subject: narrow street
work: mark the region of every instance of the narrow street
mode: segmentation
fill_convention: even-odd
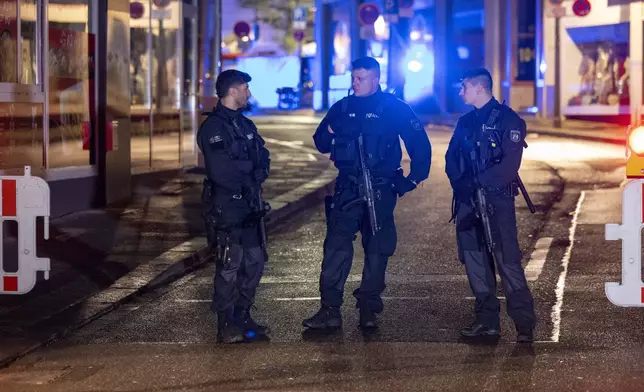
[[[451,133],[436,127],[429,134],[434,149],[430,178],[419,189],[400,199],[396,212],[399,247],[389,262],[384,312],[380,316],[380,329],[366,336],[357,327],[358,316],[351,292],[359,285],[363,255],[358,236],[353,268],[345,291],[344,330],[329,334],[309,333],[300,324],[317,310],[319,303],[318,281],[325,230],[323,205],[317,205],[287,220],[269,234],[270,260],[258,291],[255,318],[271,327],[270,341],[225,347],[216,344],[216,317],[209,312],[213,267],[211,263],[171,284],[137,298],[69,336],[22,359],[0,372],[1,391],[131,391],[172,390],[208,391],[251,390],[309,391],[504,390],[567,390],[576,391],[637,390],[644,379],[639,364],[644,358],[641,310],[614,307],[604,295],[604,282],[620,280],[620,242],[604,240],[604,223],[621,223],[621,184],[623,180],[624,147],[530,134],[520,174],[538,210],[533,216],[520,196],[516,199],[521,249],[539,320],[534,347],[515,346],[515,330],[507,315],[502,291],[502,339],[496,344],[472,344],[461,340],[458,330],[472,321],[474,300],[462,265],[457,261],[454,226],[450,223],[451,190],[444,172],[444,154]],[[312,148],[312,126],[260,124],[260,133],[270,141]]]

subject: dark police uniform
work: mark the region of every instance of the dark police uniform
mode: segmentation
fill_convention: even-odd
[[[263,273],[266,260],[266,250],[262,249],[259,228],[259,219],[267,211],[267,204],[259,202],[257,193],[268,175],[270,163],[269,153],[254,124],[239,111],[230,110],[219,102],[200,127],[197,137],[199,146],[204,156],[207,175],[204,185],[204,200],[208,205],[207,220],[210,243],[216,259],[215,284],[211,310],[218,313],[220,335],[226,326],[235,325],[244,329],[246,333],[263,334],[269,332],[262,326],[258,326],[250,317],[249,310],[255,300],[256,289]]]
[[[494,257],[499,274],[502,279],[508,313],[515,323],[518,333],[531,336],[536,322],[533,301],[521,263],[522,257],[518,242],[515,209],[515,198],[518,194],[518,176],[526,134],[526,123],[513,110],[493,99],[484,106],[461,117],[458,122],[446,154],[446,171],[454,191],[454,215],[456,222],[457,241],[460,262],[464,263],[471,288],[476,298],[476,321],[473,326],[462,331],[464,336],[499,335],[499,317],[500,305],[496,293],[495,264],[486,247],[482,226],[475,216],[472,201],[475,188],[470,153],[474,148],[480,172],[479,180],[491,207],[489,212],[492,235],[496,246]],[[483,132],[483,124],[490,128]]]
[[[341,322],[339,309],[343,301],[344,286],[352,265],[353,255],[353,243],[359,230],[362,235],[362,244],[365,251],[365,259],[361,285],[353,293],[357,300],[357,307],[361,309],[361,318],[366,313],[380,313],[383,309],[381,294],[385,288],[385,272],[388,260],[395,252],[397,240],[394,211],[398,197],[411,190],[428,177],[431,160],[431,146],[425,130],[410,107],[390,94],[379,91],[368,97],[349,96],[333,105],[317,129],[313,137],[317,149],[323,153],[330,153],[331,159],[339,170],[334,195],[326,198],[327,227],[320,283],[322,309],[311,319],[305,320],[304,325],[311,328],[337,327]],[[372,183],[376,200],[375,207],[380,230],[374,237],[372,233],[366,203],[360,201],[358,186],[361,173],[357,137],[359,133],[363,134],[365,155],[372,175]],[[407,178],[403,177],[401,165],[402,152],[399,137],[403,140],[411,160],[411,172]],[[335,134],[327,132],[329,124]]]

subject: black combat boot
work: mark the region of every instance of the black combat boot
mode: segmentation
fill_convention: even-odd
[[[492,328],[480,323],[476,322],[468,327],[463,328],[460,332],[462,336],[469,337],[500,337],[500,330],[497,328]]]
[[[244,341],[244,335],[242,330],[236,325],[232,316],[232,311],[227,312],[218,312],[218,325],[217,342],[219,343],[228,344],[242,342]]]
[[[534,340],[534,333],[532,328],[521,328],[517,327],[517,338],[516,342],[522,344],[532,344]]]
[[[340,310],[337,308],[325,307],[323,306],[314,316],[310,318],[303,321],[303,326],[309,328],[313,329],[317,329],[338,328],[342,326],[342,320]]]
[[[264,336],[270,333],[270,329],[266,326],[261,325],[256,323],[253,319],[250,314],[250,309],[239,308],[237,306],[234,311],[234,316],[235,322],[239,328],[241,328],[246,338],[253,338],[259,336]]]
[[[361,328],[366,329],[373,329],[377,328],[377,321],[376,314],[372,311],[366,308],[360,308],[360,318],[359,322]]]

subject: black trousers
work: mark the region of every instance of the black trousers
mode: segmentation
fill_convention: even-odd
[[[256,290],[263,274],[266,261],[259,237],[258,225],[254,225],[244,228],[234,228],[228,233],[230,244],[229,257],[225,260],[217,260],[214,279],[214,289],[211,306],[212,312],[220,312],[231,313],[235,307],[247,309],[251,307],[255,301]]]
[[[385,273],[389,257],[395,253],[397,238],[394,217],[394,211],[398,196],[393,193],[389,184],[374,187],[377,198],[376,203],[377,216],[381,229],[374,237],[372,233],[366,203],[362,202],[347,206],[359,197],[357,188],[337,186],[333,196],[327,198],[326,206],[327,218],[327,231],[324,243],[324,252],[320,280],[321,306],[340,308],[343,302],[344,287],[352,266],[353,256],[353,245],[357,232],[361,232],[365,257],[361,285],[353,294],[357,300],[357,307],[364,307],[376,313],[382,312],[383,306],[381,295],[385,288]]]
[[[496,247],[493,258],[487,250],[482,224],[474,217],[472,205],[465,203],[459,203],[456,221],[457,241],[460,261],[464,264],[472,291],[476,299],[475,308],[477,322],[494,328],[499,328],[500,303],[496,295],[496,268],[501,278],[507,303],[507,311],[517,328],[532,329],[536,323],[533,299],[521,264],[522,256],[518,242],[514,197],[502,195],[487,195],[487,202],[492,205],[493,212],[490,216],[491,229]]]

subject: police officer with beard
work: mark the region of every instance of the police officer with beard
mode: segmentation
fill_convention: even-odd
[[[220,74],[215,83],[219,102],[200,127],[197,137],[199,146],[204,156],[206,171],[203,198],[207,205],[206,218],[209,242],[216,261],[213,298],[211,308],[218,316],[218,329],[217,340],[221,343],[232,343],[250,340],[269,333],[269,329],[256,323],[250,315],[250,309],[254,302],[256,290],[262,275],[267,258],[265,246],[262,242],[261,220],[270,207],[261,198],[261,187],[268,175],[270,163],[269,153],[253,122],[242,114],[250,96],[248,84],[252,79],[248,74],[235,70],[227,70]]]
[[[352,64],[352,86],[354,93],[333,105],[317,129],[313,137],[317,149],[322,153],[330,153],[331,159],[339,171],[334,195],[326,198],[327,228],[320,279],[321,309],[312,317],[303,321],[305,327],[313,329],[338,328],[342,323],[340,308],[343,302],[344,287],[353,262],[353,243],[357,232],[361,232],[365,257],[361,286],[352,293],[357,300],[362,328],[376,328],[376,314],[384,310],[381,295],[385,288],[385,274],[388,258],[394,254],[397,238],[394,217],[394,209],[398,198],[415,189],[419,183],[428,178],[431,160],[431,146],[424,128],[410,107],[390,94],[382,92],[379,85],[380,69],[378,62],[374,58],[366,57],[355,60]],[[365,161],[370,170],[375,199],[375,208],[380,230],[374,235],[371,228],[368,209],[362,198],[364,189],[360,189],[361,168],[358,141],[359,134],[363,136]],[[405,178],[401,166],[402,153],[399,137],[404,141],[406,149],[411,159],[411,173]]]
[[[518,174],[525,145],[526,123],[514,111],[498,102],[492,95],[492,78],[486,69],[479,69],[469,72],[463,79],[460,95],[466,104],[473,105],[475,109],[460,118],[448,147],[446,155],[446,172],[454,191],[453,216],[456,222],[456,230],[460,261],[464,264],[471,288],[476,298],[475,308],[476,320],[472,325],[461,330],[461,334],[466,337],[490,336],[495,338],[500,335],[499,313],[500,305],[496,293],[495,266],[501,278],[507,302],[507,312],[516,325],[518,343],[531,343],[536,322],[533,300],[521,263],[522,257],[518,242],[515,209],[515,198],[518,194],[519,179]],[[489,226],[495,248],[491,253],[486,244],[484,227],[473,202],[477,186],[482,189],[488,204]]]

